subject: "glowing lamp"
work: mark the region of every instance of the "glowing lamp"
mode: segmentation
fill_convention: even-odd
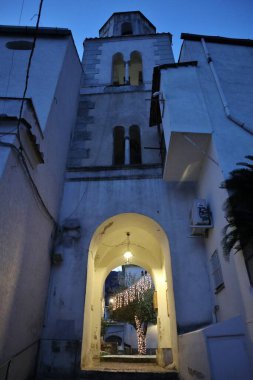
[[[130,232],[128,232],[126,233],[127,237],[127,249],[123,256],[124,256],[124,257],[126,261],[126,263],[129,263],[129,261],[132,257],[133,256],[129,248],[130,242]]]
[[[124,254],[124,258],[125,258],[128,263],[129,261],[132,257],[133,256],[131,252],[132,251],[126,251]]]

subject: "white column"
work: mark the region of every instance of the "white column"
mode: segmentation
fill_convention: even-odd
[[[125,163],[126,165],[130,164],[130,141],[129,136],[126,136],[125,139]]]
[[[125,84],[129,84],[129,61],[126,61],[125,64]]]

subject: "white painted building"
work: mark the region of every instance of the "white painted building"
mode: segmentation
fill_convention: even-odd
[[[0,298],[1,302],[0,323],[0,377],[11,379],[25,379],[33,373],[43,323],[51,265],[51,257],[55,227],[53,220],[57,221],[64,179],[64,172],[71,130],[75,121],[81,71],[81,66],[70,31],[66,29],[40,28],[36,34],[37,38],[29,73],[28,88],[23,99],[29,59],[32,51],[35,32],[34,28],[1,26],[0,31],[0,53],[1,57],[0,74],[0,202],[1,206],[0,221]],[[24,108],[21,114],[21,104]]]
[[[46,45],[43,37],[38,63],[51,64],[56,71],[48,74],[50,80],[46,81],[42,70],[36,71],[34,93],[30,92],[36,112],[29,112],[27,117],[34,118],[33,133],[39,136],[47,131],[54,134],[44,149],[44,139],[39,140],[41,150],[51,154],[48,172],[38,177],[38,184],[48,207],[57,219],[57,202],[61,201],[61,208],[54,245],[54,259],[59,262],[51,269],[49,292],[41,341],[39,375],[41,379],[50,376],[72,376],[81,364],[82,371],[100,366],[100,336],[104,282],[109,272],[124,263],[126,232],[130,233],[129,246],[133,254],[132,264],[145,268],[151,275],[157,292],[157,362],[159,366],[179,370],[182,379],[201,378],[220,380],[252,379],[252,290],[242,253],[232,256],[228,262],[224,260],[221,248],[221,232],[225,222],[222,206],[228,194],[219,185],[252,148],[252,134],[244,130],[252,128],[252,41],[200,36],[185,34],[179,63],[174,63],[170,33],[156,33],[155,27],[139,12],[114,13],[100,30],[99,38],[89,38],[84,41],[83,74],[80,90],[78,111],[76,93],[80,70],[76,56],[62,66],[64,42],[71,39],[53,29]],[[9,226],[2,244],[13,242],[5,272],[14,271],[17,279],[35,275],[21,293],[9,298],[12,282],[5,276],[6,309],[7,301],[17,313],[16,305],[23,304],[28,287],[32,292],[32,301],[41,293],[40,315],[42,315],[49,269],[48,248],[52,226],[43,215],[38,220],[32,215],[26,216],[30,223],[26,230],[27,235],[17,234],[28,209],[22,191],[12,184],[14,194],[11,208],[4,193],[1,203],[9,209],[2,214],[11,216],[0,221],[5,226]],[[207,235],[188,217],[196,198],[206,200],[211,212]],[[6,65],[4,97],[21,97],[15,94],[17,83],[10,71],[11,53],[4,50],[6,57]],[[22,246],[23,252],[29,252],[29,258],[42,240],[44,245],[38,255],[47,262],[22,265],[23,256],[13,248]],[[51,111],[59,108],[55,117],[64,128],[66,135],[53,128],[47,129]],[[67,162],[63,198],[60,192],[69,134],[74,123]],[[18,166],[10,161],[4,183],[18,181],[11,173]],[[61,138],[62,155],[55,154],[55,143]],[[40,150],[31,146],[31,156],[38,159]],[[31,314],[22,319],[22,326],[30,326]],[[20,332],[21,326],[16,322],[17,330],[13,330],[13,342]],[[44,62],[43,48],[53,55]],[[1,163],[7,167],[5,161],[5,150],[1,150]],[[20,204],[20,214],[14,211],[14,204]],[[66,78],[62,88],[56,78]],[[39,88],[49,91],[48,98]],[[8,153],[14,161],[15,156],[8,148]],[[60,100],[69,106],[59,107]],[[67,119],[64,112],[67,108],[70,112]],[[40,271],[35,273],[33,268],[39,266]],[[10,104],[4,99],[4,109]],[[13,225],[13,219],[22,221]],[[13,82],[13,92],[8,91]],[[17,108],[16,100],[11,104]],[[21,348],[26,344],[20,340]]]
[[[178,64],[163,65],[154,69],[153,84],[153,92],[159,92],[159,100],[153,104],[150,121],[152,125],[159,123],[163,126],[166,149],[166,157],[163,175],[164,181],[175,182],[179,184],[192,183],[195,187],[195,198],[206,199],[212,214],[212,226],[206,238],[196,237],[204,243],[202,254],[206,261],[210,281],[213,316],[213,323],[197,331],[193,331],[179,336],[180,373],[185,378],[201,372],[206,378],[219,379],[252,379],[253,347],[253,332],[252,328],[253,314],[252,284],[253,276],[250,260],[251,256],[246,260],[241,252],[231,256],[229,260],[224,257],[221,243],[223,227],[227,224],[224,214],[223,205],[228,195],[225,189],[221,189],[221,184],[236,167],[236,163],[246,161],[244,156],[252,154],[253,132],[253,112],[252,108],[253,92],[253,76],[252,41],[199,35],[183,34],[183,43]],[[197,254],[192,250],[191,256]]]

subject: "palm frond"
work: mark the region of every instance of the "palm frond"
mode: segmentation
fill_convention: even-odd
[[[253,235],[253,165],[246,162],[240,162],[236,165],[244,166],[242,168],[233,170],[230,174],[229,178],[222,182],[221,186],[219,187],[227,189],[229,195],[223,206],[223,209],[228,223],[223,230],[223,238],[221,242],[225,256],[228,257],[232,251],[237,252],[245,247],[247,247]],[[245,157],[252,161],[253,159],[252,154]]]

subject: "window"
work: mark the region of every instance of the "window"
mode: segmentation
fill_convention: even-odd
[[[126,84],[133,86],[138,86],[143,83],[142,64],[142,59],[141,54],[137,51],[133,51],[130,56],[130,61],[125,62],[122,54],[118,52],[113,56],[112,63],[112,82],[114,86],[118,86]]]
[[[116,126],[113,131],[113,161],[114,165],[124,165],[125,161],[125,134],[124,127],[120,126]]]
[[[130,146],[130,164],[141,164],[141,147],[140,130],[138,126],[137,126],[134,125],[129,128]]]
[[[217,249],[215,250],[211,257],[210,261],[211,261],[212,274],[215,288],[216,293],[217,293],[224,288],[224,284],[222,272],[219,258]]]
[[[121,29],[121,35],[132,35],[133,33],[132,28],[132,24],[129,22],[124,22],[123,24],[122,22]]]
[[[129,136],[125,134],[125,128],[121,126],[114,127],[113,132],[113,165],[123,165],[127,164],[133,165],[142,163],[141,152],[141,146],[140,129],[138,125],[134,125],[129,128]]]
[[[113,57],[113,69],[112,67],[113,73],[112,72],[113,81],[113,85],[124,85],[125,83],[125,64],[123,59],[123,55],[120,53],[116,53]]]
[[[142,66],[142,58],[140,53],[136,51],[135,51],[131,53],[130,60],[129,72],[130,80],[130,84],[134,86],[137,86],[143,83]]]

